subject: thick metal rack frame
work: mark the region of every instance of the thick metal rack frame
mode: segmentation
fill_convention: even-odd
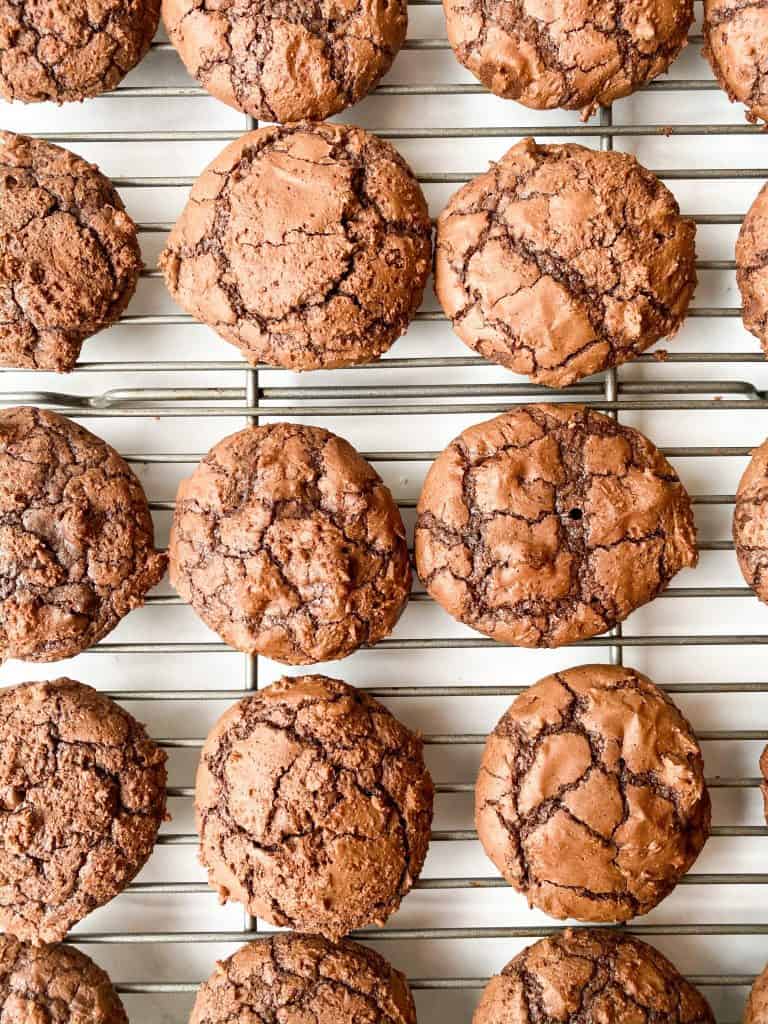
[[[717,395],[717,410],[767,410],[768,395],[746,381],[621,382],[617,370],[559,392],[526,383],[457,386],[453,385],[268,387],[260,385],[258,368],[238,360],[84,362],[74,372],[228,372],[243,379],[236,387],[122,388],[90,396],[36,390],[0,392],[0,404],[34,403],[80,418],[103,417],[245,417],[255,424],[260,417],[497,414],[519,399],[582,402],[617,416],[624,410],[711,410]],[[602,149],[611,149],[615,138],[661,135],[728,136],[756,134],[760,129],[749,124],[613,125],[611,109],[602,109],[597,123],[545,126],[383,130],[377,133],[390,140],[549,137],[598,139]],[[118,643],[106,641],[94,648],[93,653],[149,654],[226,653],[245,660],[242,689],[191,691],[117,691],[110,695],[123,702],[236,700],[258,686],[257,661],[217,643]],[[624,635],[621,629],[578,645],[582,648],[607,648],[611,663],[620,664],[626,647],[768,645],[768,635]],[[73,131],[38,133],[40,137],[57,143],[229,141],[240,135],[234,131]],[[534,939],[560,930],[553,927],[470,928],[389,928],[358,933],[374,941],[501,938]],[[231,932],[144,933],[120,932],[77,935],[77,944],[244,942],[257,933],[256,922],[245,914],[243,930]],[[637,924],[628,929],[641,936],[718,935],[768,936],[768,924]],[[521,687],[458,686],[378,687],[369,691],[382,698],[514,696]],[[387,650],[498,647],[495,642],[479,636],[459,639],[414,638],[386,640],[375,647],[384,655]],[[768,169],[690,168],[656,172],[665,180],[768,179]],[[376,91],[387,96],[474,95],[487,91],[477,84],[384,85]],[[368,367],[394,370],[485,366],[478,356],[438,358],[391,358]],[[665,362],[745,364],[764,361],[758,351],[670,353]],[[668,693],[768,693],[768,681],[741,683],[681,683],[667,686]],[[98,99],[196,97],[204,94],[200,87],[122,87]],[[687,885],[768,885],[768,874],[690,874],[681,881]],[[661,598],[743,598],[752,595],[747,587],[677,587],[670,588]],[[421,879],[418,889],[502,888],[506,883],[497,877]],[[133,883],[130,894],[199,894],[211,892],[205,883]],[[194,179],[185,177],[115,177],[117,188],[187,188]],[[687,446],[665,449],[669,457],[746,456],[748,447]],[[410,978],[413,989],[482,988],[487,978]],[[193,992],[196,984],[143,982],[116,985],[119,991],[131,994]],[[717,90],[715,81],[666,79],[649,84],[644,91],[679,92]],[[120,323],[133,327],[195,323],[188,315],[125,315]],[[437,452],[381,451],[365,453],[372,462],[417,462],[433,460]],[[165,464],[196,463],[202,454],[127,454],[128,461]],[[699,732],[700,739],[722,741],[768,740],[768,730],[738,731]],[[731,974],[693,975],[692,981],[703,986],[746,986],[753,976]],[[482,744],[485,736],[468,734],[426,735],[426,744]],[[766,826],[714,827],[714,836],[768,836]],[[462,183],[474,175],[445,172],[420,175],[424,184]],[[696,307],[688,315],[705,318],[740,317],[739,308]],[[405,50],[448,50],[444,38],[409,38]],[[476,838],[473,829],[434,831],[434,842],[468,841]],[[745,788],[759,785],[759,778],[718,778],[708,780],[714,788]],[[694,218],[698,224],[739,224],[742,218],[731,214],[702,213]],[[731,505],[734,495],[709,493],[693,496],[696,505]],[[164,834],[159,845],[195,845],[194,834]],[[202,737],[158,740],[166,748],[200,747]],[[700,270],[733,270],[734,260],[698,260]],[[473,784],[436,784],[438,794],[471,793]],[[166,233],[170,223],[140,223],[141,233]],[[700,544],[703,550],[732,550],[729,540]],[[156,605],[181,603],[176,596],[153,596],[147,603]],[[171,797],[193,797],[192,787],[170,787]],[[417,321],[442,321],[443,313],[420,312]],[[171,510],[173,502],[152,501],[152,510]],[[438,6],[441,0],[410,0],[415,6]],[[467,403],[467,395],[496,401]],[[170,44],[157,42],[153,49],[170,49]],[[159,271],[146,270],[144,277],[159,277]],[[430,600],[422,591],[411,600]],[[692,45],[701,45],[701,37],[691,36]],[[652,354],[638,361],[654,362]],[[248,117],[245,128],[256,126]]]

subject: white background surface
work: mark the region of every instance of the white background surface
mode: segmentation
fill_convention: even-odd
[[[244,404],[247,374],[235,351],[199,324],[119,325],[85,344],[83,362],[170,360],[173,371],[76,372],[69,376],[4,372],[2,402],[11,391],[45,390],[98,397],[115,388],[236,388],[220,400],[231,413],[214,417],[166,415],[89,417],[84,424],[136,458],[135,466],[153,502],[169,502],[190,462],[147,463],[140,457],[160,453],[200,453],[247,421],[231,411]],[[130,97],[117,93],[76,106],[2,106],[0,126],[35,133],[155,131],[167,136],[156,142],[74,142],[69,145],[115,178],[194,177],[223,146],[223,141],[171,141],[168,131],[243,131],[245,117],[206,97]],[[130,934],[233,932],[245,927],[242,907],[224,906],[202,887],[195,893],[126,893],[82,923],[75,935],[118,983],[199,982],[238,942],[129,942]],[[346,113],[345,119],[373,130],[481,129],[478,139],[401,139],[395,143],[419,175],[481,172],[515,140],[482,136],[483,128],[578,125],[576,114],[536,113],[488,95],[396,96],[378,94]],[[337,430],[364,452],[438,450],[474,419],[451,411],[451,402],[512,403],[508,393],[477,397],[478,385],[508,386],[520,380],[496,367],[388,368],[386,359],[376,368],[298,375],[260,370],[261,388],[448,384],[460,389],[441,416],[308,415],[300,418]],[[675,697],[698,731],[768,729],[768,670],[761,645],[684,646],[627,646],[624,659],[663,685],[698,684],[700,691]],[[556,668],[609,658],[607,647],[588,644],[562,651],[519,651],[492,646],[460,650],[398,649],[397,642],[324,667],[324,671],[363,686],[525,686]],[[768,885],[686,884],[638,925],[694,925],[693,934],[650,937],[688,975],[755,974],[768,958],[768,936],[708,935],[698,925],[768,925]],[[238,689],[246,684],[245,658],[221,648],[202,653],[127,653],[105,649],[54,666],[6,664],[0,671],[1,684],[65,673],[108,691]],[[390,924],[394,928],[535,927],[552,923],[507,888],[414,891]],[[501,968],[528,940],[483,936],[471,939],[400,939],[372,943],[413,979],[483,978]],[[659,599],[626,622],[625,635],[768,634],[768,610],[751,598]],[[659,446],[753,445],[768,435],[768,411],[745,407],[726,412],[713,401],[707,410],[622,413],[622,421],[641,427]],[[652,170],[768,167],[768,135],[670,136],[617,137],[616,148],[633,152]],[[615,125],[743,124],[742,109],[711,91],[645,92],[615,105]],[[486,733],[510,701],[511,696],[386,698],[385,703],[408,724],[429,733]],[[710,381],[711,395],[729,397],[722,381],[768,386],[767,364],[748,360],[732,363],[642,363],[621,368],[620,382]],[[211,643],[217,640],[185,606],[153,604],[129,616],[106,643]],[[202,738],[229,701],[131,701],[128,705],[156,738]],[[762,180],[669,181],[687,214],[744,214]],[[735,317],[690,318],[669,351],[758,354],[759,346]],[[768,835],[712,837],[693,872],[751,874],[767,871]],[[401,52],[387,80],[390,84],[474,82],[445,48]],[[733,494],[746,457],[672,458],[691,494]],[[475,840],[432,843],[423,877],[493,877],[494,871]],[[741,738],[703,742],[708,777],[755,777],[762,741]],[[476,987],[416,990],[420,1024],[468,1022],[480,990]],[[141,223],[173,221],[183,205],[187,187],[119,187],[129,211]],[[194,845],[159,845],[139,882],[204,882]],[[392,358],[469,355],[444,323],[421,322],[391,349]],[[715,826],[764,826],[759,790],[754,787],[712,789]],[[481,746],[429,744],[427,758],[437,785],[473,783]],[[395,632],[395,640],[472,636],[431,603],[411,603]],[[125,995],[133,1024],[185,1022],[194,995],[190,993]],[[673,586],[743,586],[732,550],[704,551],[698,569],[680,574]],[[191,85],[175,53],[154,50],[123,86]],[[739,301],[733,270],[701,271],[695,307],[737,308]],[[399,500],[414,503],[428,463],[374,461]],[[441,792],[436,801],[435,829],[471,829],[471,792]],[[699,226],[696,248],[702,260],[731,260],[738,225]],[[147,275],[127,312],[129,316],[177,314],[161,280]],[[701,542],[729,539],[731,505],[696,506]],[[719,984],[705,989],[722,1023],[739,1019],[746,989]],[[440,6],[412,6],[409,38],[445,37]],[[169,749],[170,785],[192,787],[197,749]],[[698,45],[689,47],[672,68],[670,78],[712,79]],[[190,797],[171,799],[172,821],[163,831],[175,835],[193,832]],[[141,240],[145,263],[153,269],[164,232],[143,232]],[[458,185],[426,185],[433,214]],[[763,683],[762,692],[712,692],[712,683]],[[264,685],[283,673],[280,666],[260,659],[257,683]],[[159,543],[166,544],[169,512],[155,512]],[[296,404],[297,393],[277,402],[266,393],[260,405]],[[232,360],[233,370],[213,372],[207,363]],[[424,401],[405,392],[390,404]],[[111,936],[106,943],[87,942],[93,933]],[[430,283],[424,309],[436,309]]]

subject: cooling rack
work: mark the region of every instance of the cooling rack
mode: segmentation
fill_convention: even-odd
[[[734,489],[751,449],[768,434],[768,368],[756,342],[742,329],[732,247],[742,216],[768,171],[768,139],[727,103],[700,56],[700,34],[665,77],[583,125],[573,114],[533,112],[490,96],[458,66],[447,47],[439,4],[418,0],[410,7],[410,38],[383,86],[344,117],[391,140],[412,163],[436,214],[454,189],[527,135],[633,152],[668,183],[698,225],[699,290],[681,335],[636,362],[558,393],[549,391],[467,354],[429,296],[410,331],[383,361],[366,367],[300,376],[244,363],[238,353],[174,308],[152,266],[195,176],[223,145],[254,123],[210,99],[186,77],[169,44],[160,36],[146,60],[115,92],[77,107],[2,107],[2,125],[66,145],[99,163],[113,179],[139,225],[146,269],[136,297],[119,325],[86,344],[79,368],[69,377],[14,371],[1,373],[0,403],[37,403],[82,420],[125,453],[147,488],[161,543],[165,541],[176,486],[213,442],[246,424],[287,418],[322,424],[347,436],[376,466],[399,500],[410,531],[421,481],[435,453],[468,424],[529,400],[583,401],[643,430],[666,451],[693,496],[703,555],[699,569],[681,574],[667,592],[612,633],[561,651],[522,651],[499,645],[453,623],[418,588],[393,638],[323,670],[369,689],[424,735],[428,761],[437,785],[436,827],[424,875],[387,928],[362,934],[410,976],[421,1024],[467,1022],[485,980],[527,943],[561,926],[525,906],[485,861],[471,825],[472,786],[484,737],[515,694],[550,671],[591,660],[631,664],[655,678],[690,716],[703,745],[715,810],[713,836],[691,874],[661,906],[629,927],[661,948],[710,997],[721,1024],[738,1020],[749,983],[768,958],[768,838],[756,776],[758,755],[768,737],[768,614],[742,585],[729,538]],[[71,663],[52,666],[6,665],[0,671],[2,684],[66,673],[105,690],[132,710],[169,751],[171,821],[150,863],[127,892],[84,922],[70,937],[110,970],[135,1022],[178,1024],[186,1020],[197,986],[219,958],[268,927],[233,905],[219,907],[197,862],[192,806],[194,769],[202,738],[228,703],[282,675],[282,666],[229,651],[164,584],[106,640]]]

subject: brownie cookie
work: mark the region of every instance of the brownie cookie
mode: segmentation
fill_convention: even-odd
[[[195,806],[202,860],[211,882],[223,899],[233,898],[244,904],[249,912],[275,925],[321,934],[334,941],[359,926],[382,924],[395,911],[421,871],[427,851],[432,817],[433,785],[423,761],[422,742],[372,697],[338,680],[316,675],[283,679],[234,705],[222,716],[206,740],[198,769]]]
[[[704,0],[704,52],[720,85],[732,100],[745,104],[747,120],[754,123],[758,120],[768,121],[768,8],[762,0]]]
[[[0,410],[0,661],[10,658],[46,662],[72,657],[101,640],[131,610],[143,604],[145,595],[164,575],[167,557],[154,549],[153,526],[144,491],[135,475],[113,448],[81,426],[58,414],[31,407]]]
[[[607,105],[631,93],[666,71],[686,44],[688,31],[693,21],[693,0],[610,0],[601,4],[590,0],[572,0],[568,3],[553,3],[548,0],[522,0],[482,2],[478,0],[443,0],[449,40],[459,61],[493,92],[535,109],[581,109],[586,119],[599,105]]]
[[[554,917],[596,922],[624,921],[650,911],[668,894],[694,862],[709,836],[711,808],[704,777],[702,753],[690,725],[670,699],[645,676],[631,669],[605,665],[586,665],[551,675],[537,682],[515,700],[487,740],[476,787],[476,824],[483,847],[504,878],[535,906]]]
[[[738,562],[745,580],[761,601],[768,604],[768,514],[768,439],[755,449],[737,488],[733,522],[733,536]]]
[[[55,145],[7,132],[0,133],[0,365],[69,372],[74,367],[85,339],[117,321],[134,293],[142,265],[136,229],[115,189],[94,165]]]
[[[355,0],[343,3],[332,0],[318,0],[309,4],[286,0],[275,4],[258,0],[244,4],[222,4],[217,0],[162,0],[162,14],[169,36],[189,72],[214,96],[230,106],[265,121],[291,122],[303,120],[320,121],[363,99],[389,69],[405,38],[408,20],[407,0]]]
[[[74,947],[58,945],[35,947],[21,942],[10,936],[1,936],[0,941],[0,1003],[2,1024],[128,1024],[128,1019],[123,1006],[107,974],[82,952]]]
[[[77,101],[114,89],[125,75],[141,60],[149,48],[159,22],[160,0],[99,0],[95,3],[84,0],[46,0],[0,0],[0,93],[7,100],[17,100],[27,103],[50,101],[58,103]]]
[[[744,1015],[742,1024],[766,1024],[768,1020],[768,966],[756,979],[751,989]]]
[[[745,327],[760,340],[764,351],[768,356],[768,184],[761,189],[752,204],[742,224],[736,246],[737,279],[743,302],[743,319]]]
[[[549,386],[564,387],[588,375],[633,359],[661,338],[673,335],[681,326],[696,286],[694,223],[682,217],[673,194],[629,154],[591,150],[575,144],[541,146],[529,138],[511,148],[490,170],[456,192],[438,219],[434,290],[460,339],[484,357]]]
[[[528,1024],[545,1020],[571,1024],[715,1024],[715,1018],[705,999],[660,952],[638,939],[618,931],[587,929],[567,929],[563,933],[543,939],[525,949],[505,966],[501,974],[494,976],[486,987],[473,1017],[473,1024]]]
[[[391,145],[355,127],[333,124],[306,124],[259,129],[227,147],[195,183],[188,203],[174,227],[159,262],[172,296],[182,307],[240,349],[249,361],[303,371],[359,364],[381,356],[406,329],[420,303],[431,263],[431,225],[424,196],[409,168]]]
[[[219,442],[179,488],[169,546],[171,583],[209,627],[233,648],[291,664],[306,664],[343,658],[364,644],[374,645],[392,631],[407,602],[412,584],[405,530],[397,505],[373,468],[348,442],[321,428],[281,423],[248,428]]]
[[[216,971],[198,992],[189,1024],[230,1024],[234,1021],[284,1021],[297,1019],[297,1006],[306,1007],[308,1012],[298,1011],[299,1019],[316,1020],[328,1024],[349,1024],[352,1020],[370,1024],[416,1024],[416,1011],[405,977],[373,950],[348,940],[333,944],[317,936],[282,933],[258,940],[242,947],[232,956],[218,963]]]
[[[465,430],[437,459],[428,473],[419,501],[415,538],[416,568],[429,593],[455,618],[501,642],[527,647],[555,647],[601,634],[660,593],[679,570],[697,564],[694,521],[689,497],[670,464],[644,435],[597,412],[577,406],[527,405]]]
[[[61,678],[48,683],[27,683],[0,691],[0,921],[7,932],[35,944],[61,940],[74,924],[124,890],[149,858],[166,811],[166,756],[147,736],[144,727],[111,699],[72,679]]]

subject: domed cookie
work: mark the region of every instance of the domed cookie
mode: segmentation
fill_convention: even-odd
[[[737,281],[743,301],[743,319],[745,327],[760,340],[763,349],[768,356],[768,185],[762,188],[752,204],[741,226],[736,247]]]
[[[576,405],[527,405],[467,429],[442,452],[429,471],[418,503],[415,542],[416,569],[431,596],[456,619],[499,641],[523,647],[555,647],[601,634],[660,593],[679,570],[697,564],[695,529],[689,497],[670,464],[646,437],[602,414]]]
[[[235,898],[250,912],[276,925],[324,935],[332,941],[366,924],[383,924],[396,909],[420,873],[427,851],[432,817],[433,785],[424,763],[421,741],[369,695],[337,680],[321,676],[287,677],[232,706],[220,719],[205,742],[198,771],[195,804],[202,859],[210,881],[224,899]]]
[[[605,665],[584,665],[546,677],[517,697],[487,740],[476,787],[476,825],[484,850],[508,882],[527,896],[529,903],[554,917],[593,922],[625,921],[648,912],[668,895],[699,854],[709,835],[711,808],[704,777],[702,753],[690,725],[671,700],[646,677],[632,669]]]
[[[147,736],[143,726],[111,699],[72,679],[61,678],[50,682],[28,683],[0,691],[0,921],[6,931],[35,944],[62,940],[71,926],[124,890],[150,857],[166,810],[166,756]]]
[[[200,176],[159,260],[172,297],[187,311],[239,348],[248,360],[295,370],[325,369],[362,363],[380,357],[407,328],[421,301],[431,262],[431,224],[421,188],[393,146],[355,127],[334,124],[307,124],[259,129],[229,146]]]
[[[551,387],[564,387],[584,377],[635,358],[661,338],[673,336],[682,324],[696,285],[694,223],[682,217],[673,194],[629,154],[591,150],[575,144],[541,146],[529,138],[510,149],[496,165],[457,191],[438,218],[434,289],[460,340],[486,358]]]
[[[766,55],[768,44],[768,8],[759,0],[704,0],[704,52],[720,85],[732,100],[745,104],[747,120],[754,123],[758,120],[768,121],[768,62]]]

